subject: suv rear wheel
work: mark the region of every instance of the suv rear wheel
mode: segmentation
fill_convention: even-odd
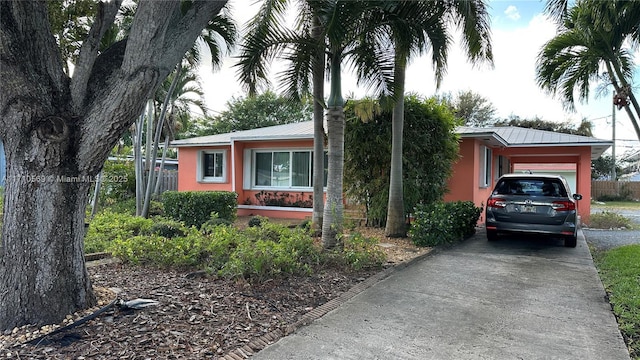
[[[488,241],[494,241],[498,240],[498,235],[496,230],[488,230],[487,229],[486,234]]]
[[[575,235],[571,235],[564,238],[564,246],[567,247],[575,248],[577,244],[577,238]]]

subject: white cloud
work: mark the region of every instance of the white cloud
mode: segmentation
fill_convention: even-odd
[[[515,21],[519,20],[521,16],[518,10],[514,5],[511,5],[507,7],[507,8],[504,12],[504,13],[507,17],[508,18]]]

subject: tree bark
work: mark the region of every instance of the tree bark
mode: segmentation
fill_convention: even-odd
[[[80,171],[71,154],[73,148],[66,139],[62,141],[42,140],[35,134],[26,141],[22,138],[5,138],[7,165],[2,240],[0,251],[0,324],[3,329],[8,329],[24,324],[44,324],[58,322],[61,318],[60,314],[70,314],[78,309],[95,305],[95,299],[84,263],[84,220],[90,185],[95,178],[95,174]]]
[[[405,61],[398,55],[395,62],[394,77],[397,84],[397,98],[392,115],[392,145],[390,171],[390,180],[387,219],[385,230],[385,235],[389,237],[406,237],[406,231],[403,188],[403,134],[404,112],[404,92],[405,70]]]
[[[322,244],[325,249],[336,247],[338,235],[342,233],[343,219],[343,183],[344,161],[344,141],[345,121],[344,108],[340,106],[331,108],[327,112],[328,144],[328,173],[326,203],[324,209],[324,218],[322,230]]]
[[[67,315],[94,304],[95,300],[84,262],[84,221],[90,185],[102,167],[109,153],[123,133],[143,110],[145,102],[188,50],[207,23],[222,9],[226,1],[195,1],[184,4],[179,1],[140,1],[132,25],[129,37],[97,55],[88,54],[82,66],[74,70],[74,79],[69,79],[48,22],[46,3],[42,1],[0,1],[0,82],[4,85],[0,94],[0,139],[4,142],[7,161],[7,174],[0,259],[0,331],[27,324],[57,323]],[[104,9],[95,25],[101,28],[89,33],[97,38],[110,25],[112,10]]]

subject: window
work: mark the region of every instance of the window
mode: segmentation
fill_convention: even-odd
[[[199,153],[198,181],[207,182],[222,182],[226,181],[225,151],[203,151]]]
[[[491,186],[492,176],[492,152],[490,148],[481,145],[480,162],[480,176],[479,183],[480,187],[484,187],[485,188]]]
[[[251,187],[292,188],[290,187],[309,188],[313,186],[313,151],[307,150],[280,150],[274,151],[254,150],[251,173],[252,178],[251,183]],[[325,160],[325,170],[327,166],[327,162]]]

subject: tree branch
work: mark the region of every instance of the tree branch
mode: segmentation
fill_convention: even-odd
[[[98,51],[101,40],[105,33],[114,23],[115,17],[123,0],[114,0],[109,2],[100,2],[98,5],[98,10],[93,24],[88,34],[87,38],[83,41],[71,81],[71,96],[74,108],[77,111],[81,109],[85,98],[85,92],[87,88],[87,84],[91,75],[93,66],[98,56]]]
[[[96,174],[105,158],[124,130],[132,124],[142,111],[146,101],[194,43],[196,39],[207,24],[226,5],[226,0],[200,0],[183,3],[188,4],[189,8],[181,8],[181,1],[166,1],[141,0],[138,6],[128,39],[97,57],[88,85],[87,98],[83,101],[86,105],[84,129],[84,137],[78,151],[81,166]]]
[[[25,117],[21,123],[7,123],[8,117],[2,116],[13,106],[29,108],[32,112],[42,116],[51,115],[57,112],[66,112],[68,103],[68,78],[64,72],[60,53],[47,22],[41,21],[48,17],[45,1],[0,1],[0,61],[0,82],[2,86],[12,91],[0,91],[0,133],[4,137],[11,130],[15,136],[22,129],[28,128],[32,117]],[[43,103],[42,99],[49,100]]]

